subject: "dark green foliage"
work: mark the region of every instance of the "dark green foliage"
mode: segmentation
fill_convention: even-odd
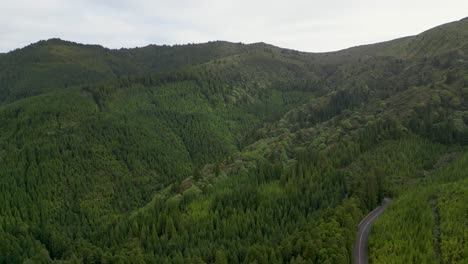
[[[395,203],[375,226],[370,246],[372,261],[385,263],[430,262],[455,263],[467,258],[466,245],[466,155],[459,157],[468,142],[468,106],[466,65],[467,19],[413,37],[326,54],[311,54],[282,49],[262,43],[248,45],[223,42],[176,46],[150,46],[142,48],[114,50],[56,40],[43,41],[0,56],[0,263],[351,263],[356,226],[364,215],[376,207],[385,195],[394,197]]]

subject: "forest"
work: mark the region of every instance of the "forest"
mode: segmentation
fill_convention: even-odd
[[[152,45],[142,48],[113,50],[94,45],[86,45],[55,39],[39,42],[0,56],[0,263],[351,263],[358,223],[386,197],[392,197],[391,207],[373,224],[368,254],[372,263],[465,263],[468,258],[467,244],[468,98],[468,19],[430,29],[417,36],[329,53],[307,53],[275,47],[264,43],[246,44],[216,41],[202,44],[163,46]]]

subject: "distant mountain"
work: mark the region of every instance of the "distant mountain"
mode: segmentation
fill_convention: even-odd
[[[166,46],[151,45],[143,48],[112,50],[96,45],[86,45],[55,39],[39,42],[0,56],[0,263],[351,263],[354,237],[360,219],[376,207],[385,195],[394,197],[392,205],[373,228],[369,254],[373,263],[455,262],[468,258],[463,248],[467,238],[462,236],[466,206],[462,202],[467,189],[468,99],[468,19],[462,19],[410,37],[328,53],[308,53],[276,47],[265,43],[246,44],[217,41],[201,44]]]
[[[242,51],[243,46],[224,42],[215,42],[197,45],[173,46],[175,47],[153,45],[137,49],[110,50],[97,45],[85,45],[54,39],[31,44],[23,49],[16,50],[5,55],[0,62],[0,78],[2,86],[2,101],[10,101],[38,94],[53,89],[83,84],[88,84],[111,79],[121,76],[173,70],[182,66],[207,62],[213,59],[236,54]]]

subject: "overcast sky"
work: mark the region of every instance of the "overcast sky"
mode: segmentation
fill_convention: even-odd
[[[0,0],[0,52],[6,52],[41,40],[55,37],[87,44],[98,44],[111,48],[144,46],[150,44],[178,44],[206,42],[212,40],[222,40],[249,43],[262,41],[282,47],[314,52],[336,50],[358,45],[388,40],[404,36],[416,34],[435,26],[460,19],[468,15],[468,0],[289,0],[285,1],[265,0],[152,0],[31,0]]]

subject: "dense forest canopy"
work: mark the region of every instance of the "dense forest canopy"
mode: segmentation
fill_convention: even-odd
[[[464,19],[429,30],[416,36],[329,53],[307,53],[275,47],[264,43],[248,44],[223,42],[170,46],[151,45],[143,48],[112,50],[95,45],[85,45],[54,39],[39,42],[0,56],[0,263],[350,263],[357,226],[361,218],[378,206],[383,197],[394,197],[390,209],[375,223],[370,242],[370,258],[373,263],[462,263],[468,259],[467,215],[468,127],[468,20]]]

